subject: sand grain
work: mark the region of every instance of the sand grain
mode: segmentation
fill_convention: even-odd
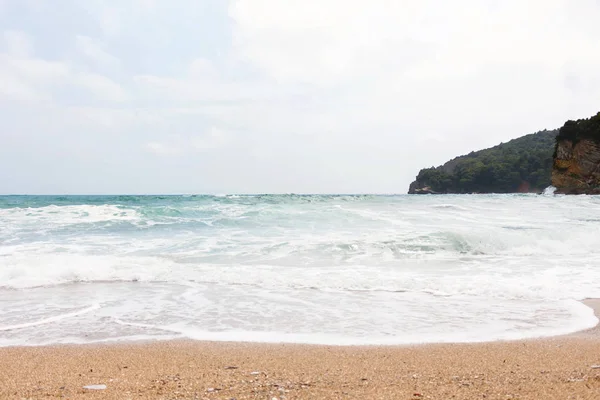
[[[90,398],[127,399],[142,398],[177,399],[411,399],[600,399],[600,370],[591,367],[600,363],[600,343],[597,339],[561,338],[535,341],[458,345],[434,345],[403,347],[341,347],[192,342],[188,341],[163,342],[129,345],[98,346],[94,345],[0,349],[0,398]],[[107,390],[84,390],[83,385],[107,384]]]

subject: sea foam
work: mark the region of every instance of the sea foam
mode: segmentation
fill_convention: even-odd
[[[75,343],[181,337],[209,340],[231,340],[341,344],[387,344],[514,339],[562,334],[594,326],[598,322],[589,308],[577,301],[589,297],[600,297],[599,200],[592,196],[575,197],[520,195],[443,196],[262,196],[0,197],[0,345]]]

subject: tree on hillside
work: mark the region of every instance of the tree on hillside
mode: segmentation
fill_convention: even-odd
[[[439,193],[510,193],[517,192],[526,186],[531,191],[541,191],[550,185],[553,153],[557,130],[549,131],[545,130],[540,132],[521,137],[488,149],[470,153],[464,156],[458,157],[439,167],[434,167],[421,170],[418,175],[416,181],[411,187],[428,187],[432,190]]]

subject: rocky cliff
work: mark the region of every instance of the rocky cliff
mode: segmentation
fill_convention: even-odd
[[[569,121],[560,129],[556,140],[555,151],[553,159],[552,184],[557,188],[556,193],[569,194],[600,194],[600,112],[591,118],[574,121]]]

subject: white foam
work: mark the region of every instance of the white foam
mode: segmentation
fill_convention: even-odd
[[[60,206],[50,205],[50,206],[35,208],[14,208],[0,209],[0,220],[15,222],[21,224],[28,222],[43,223],[50,223],[58,225],[63,225],[81,223],[92,223],[108,221],[128,221],[140,219],[135,210],[114,205],[82,205]]]
[[[115,320],[119,325],[170,332],[164,338],[184,338],[205,341],[270,343],[294,343],[339,346],[356,345],[395,345],[437,343],[463,343],[502,340],[519,340],[546,337],[567,334],[594,327],[599,322],[592,310],[588,307],[578,302],[573,302],[569,307],[573,314],[571,323],[557,324],[553,326],[540,329],[524,330],[504,330],[492,325],[487,325],[476,330],[466,331],[449,331],[440,329],[435,332],[424,333],[414,332],[406,332],[401,335],[386,334],[382,335],[355,336],[343,333],[291,333],[283,331],[268,331],[231,329],[224,331],[213,331],[196,327],[189,323],[181,322],[163,326]],[[131,340],[128,336],[122,340]]]
[[[76,254],[41,254],[28,256],[24,255],[17,255],[10,257],[0,258],[0,288],[9,288],[16,289],[33,288],[42,286],[63,285],[68,283],[124,281],[155,281],[170,280],[169,273],[171,269],[172,262],[154,257],[126,257]]]
[[[441,196],[359,199],[321,198],[312,202],[269,202],[228,196],[222,203],[215,200],[153,206],[82,205],[0,209],[0,343],[36,344],[79,340],[83,342],[152,337],[186,337],[208,340],[276,341],[331,344],[399,344],[416,342],[514,339],[566,333],[593,326],[598,320],[577,299],[600,297],[599,202],[595,197],[523,196]],[[59,315],[47,303],[58,297],[73,310]],[[76,290],[78,283],[87,283],[86,291]],[[101,304],[103,308],[90,308],[89,304]],[[22,320],[16,317],[22,313],[29,317]]]
[[[99,304],[95,304],[82,310],[77,311],[55,316],[41,319],[37,321],[12,325],[8,326],[0,326],[0,331],[9,331],[33,327],[58,322],[67,318],[71,318],[91,312],[100,308]]]

